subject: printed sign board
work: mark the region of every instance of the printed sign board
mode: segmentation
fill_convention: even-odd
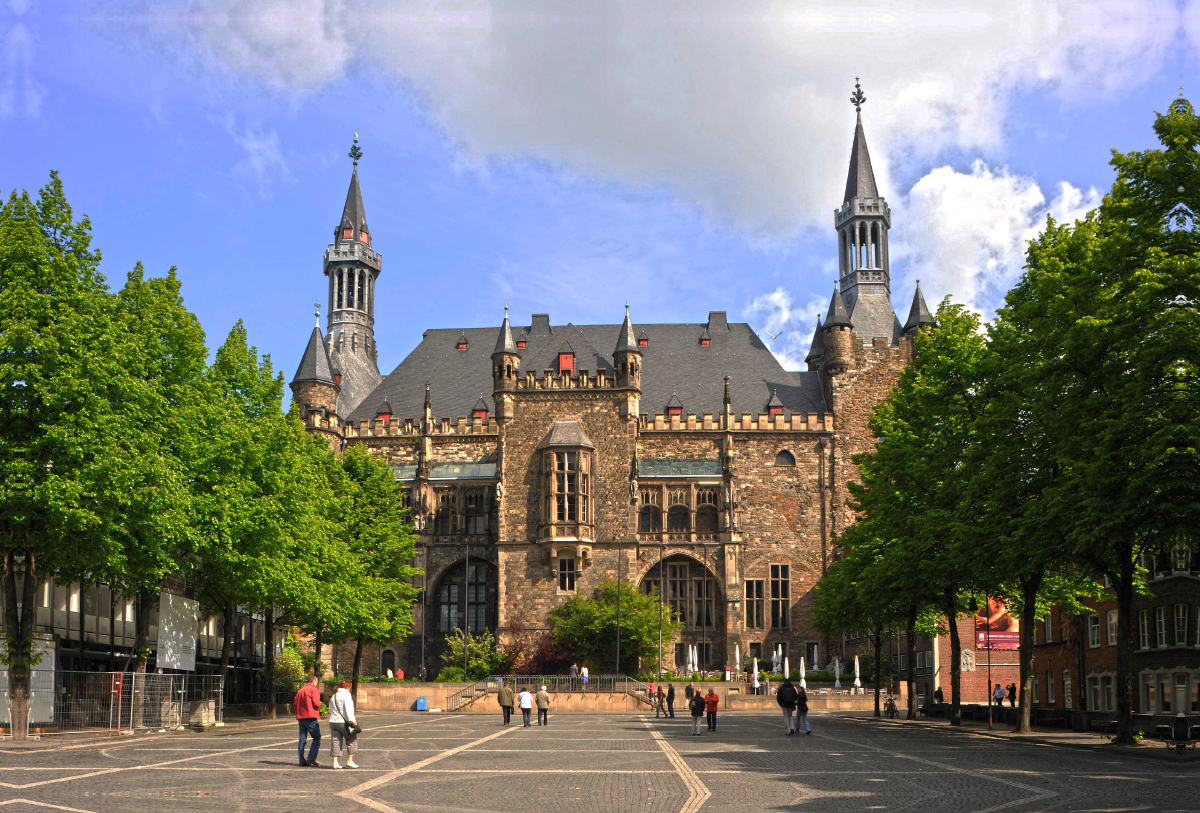
[[[989,597],[987,603],[979,608],[976,618],[976,649],[1009,650],[1018,650],[1020,641],[1019,619],[1010,614],[1005,603],[996,597]]]
[[[158,624],[157,663],[158,667],[190,671],[195,671],[195,667],[199,609],[198,602],[181,596],[163,592],[160,597],[160,603]]]

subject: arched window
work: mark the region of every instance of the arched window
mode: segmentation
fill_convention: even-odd
[[[668,533],[677,534],[687,534],[690,530],[690,511],[686,506],[680,505],[674,505],[669,509],[667,523],[668,528]]]
[[[437,508],[434,519],[434,534],[439,535],[453,534],[452,522],[454,503],[454,496],[453,492],[438,493],[437,500]]]
[[[639,513],[639,533],[657,533],[662,531],[662,515],[661,510],[656,506],[648,506],[643,507]]]
[[[488,517],[487,504],[487,489],[473,489],[465,493],[465,520],[466,526],[465,530],[466,534],[481,535],[487,533],[487,521]]]
[[[345,269],[339,268],[336,272],[336,307],[341,310],[344,306],[345,280]]]
[[[777,455],[774,462],[774,466],[784,466],[793,467],[797,464],[794,456],[789,450],[781,450]]]
[[[395,675],[395,654],[391,649],[383,651],[380,664],[381,676],[389,676],[389,672]]]

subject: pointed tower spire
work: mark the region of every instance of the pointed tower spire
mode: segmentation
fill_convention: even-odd
[[[866,100],[856,77],[855,92],[851,97],[851,101],[856,107],[856,125],[844,198],[844,203],[852,200],[879,197],[863,128],[861,114],[861,106]]]
[[[852,324],[846,309],[842,296],[835,285],[831,301],[823,326],[826,330],[832,327],[844,327],[851,328]]]
[[[924,299],[920,286],[919,280],[917,280],[916,288],[910,310],[908,318],[904,326],[904,332],[907,333],[916,329],[923,325],[932,324],[932,317]]]
[[[824,343],[822,326],[820,317],[818,316],[816,322],[816,329],[808,352],[804,361],[811,363],[815,361],[819,362],[824,353]]]
[[[319,327],[314,327],[298,368],[291,382],[293,386],[298,383],[314,382],[338,387],[333,368]]]
[[[508,307],[506,303],[504,310],[504,316],[497,340],[493,355],[500,353],[506,353],[517,354],[517,349],[516,344],[513,338],[508,313]]]
[[[629,306],[627,301],[625,308],[625,315],[623,323],[619,333],[614,354],[627,351],[637,352],[640,353],[629,314]]]

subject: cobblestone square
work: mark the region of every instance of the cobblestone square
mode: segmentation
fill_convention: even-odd
[[[623,813],[747,813],[751,811],[1016,811],[1195,811],[1200,805],[1200,762],[1131,756],[886,723],[845,715],[812,715],[813,734],[785,737],[777,715],[724,714],[716,732],[693,738],[689,719],[606,715],[559,715],[545,728],[501,725],[497,715],[423,715],[399,713],[364,716],[357,770],[330,770],[328,727],[324,726],[320,769],[297,766],[295,723],[247,724],[201,733],[177,733],[72,745],[51,751],[0,752],[0,807],[14,811],[57,810],[84,813],[138,813],[142,811],[373,811],[409,813],[452,811]]]

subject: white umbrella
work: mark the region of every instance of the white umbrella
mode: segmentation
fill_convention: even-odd
[[[753,686],[756,690],[760,684],[759,681],[759,675],[758,658],[754,656],[753,661]]]
[[[855,654],[854,665],[855,674],[854,683],[854,688],[861,688],[860,671],[859,657]]]
[[[790,678],[790,667],[789,660],[786,656],[784,659],[784,669],[783,671],[784,679]]]
[[[834,662],[835,682],[835,689],[841,689],[840,676],[840,660],[835,657]]]
[[[740,655],[740,644],[735,644],[735,672],[741,672],[742,670]]]
[[[800,676],[800,684],[801,688],[806,688],[806,665],[805,658],[802,656],[800,660],[800,666],[799,670]]]

